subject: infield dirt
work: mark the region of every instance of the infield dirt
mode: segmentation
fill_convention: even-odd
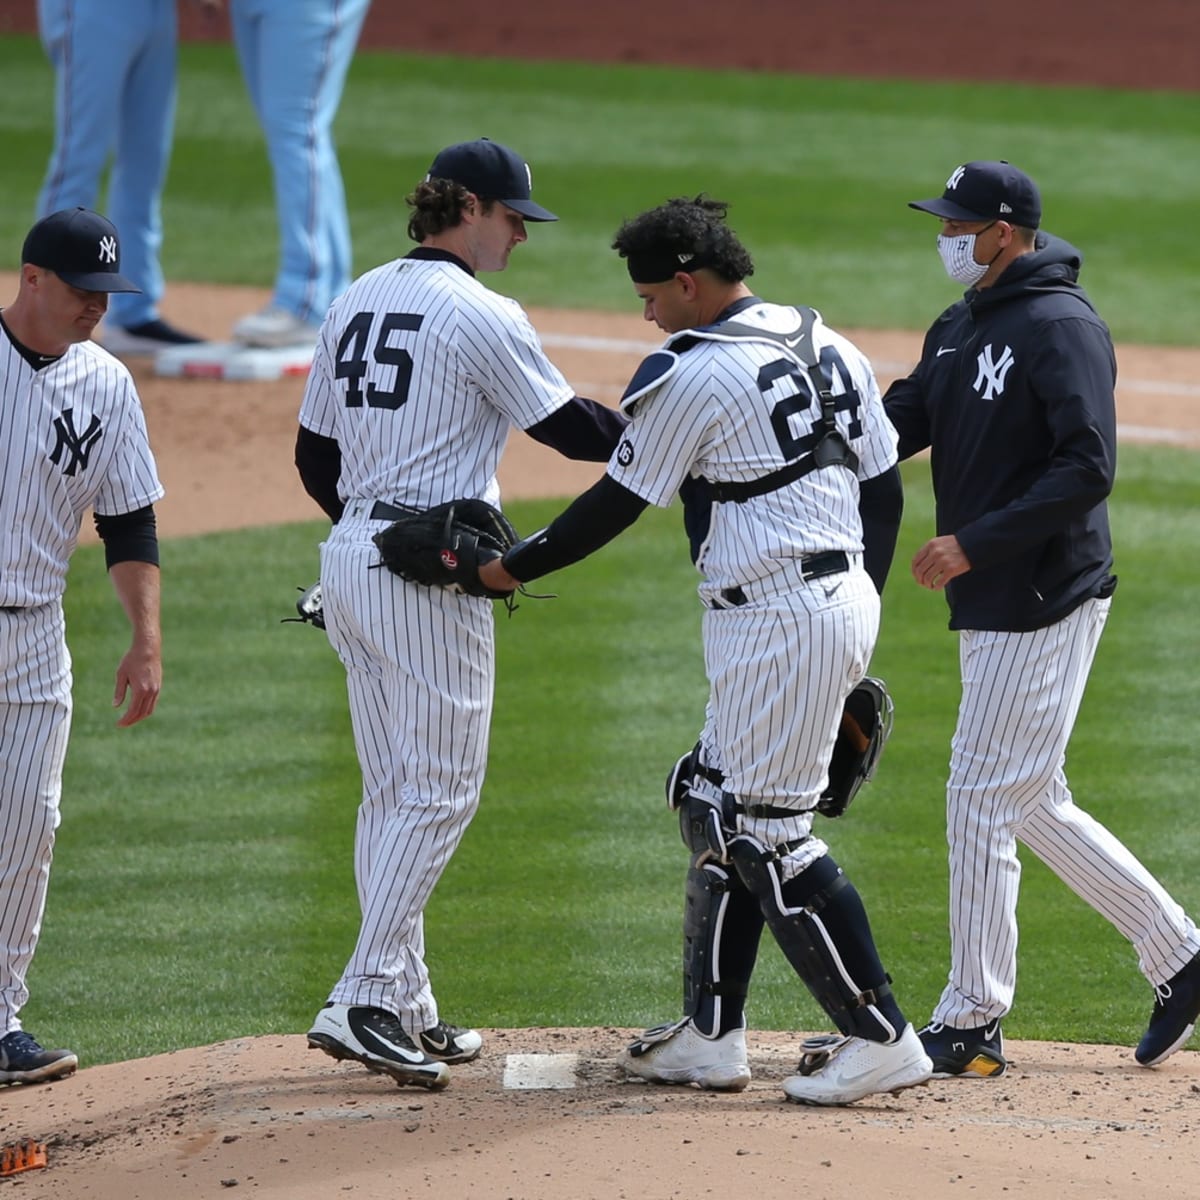
[[[746,1093],[729,1096],[622,1081],[614,1063],[629,1029],[488,1030],[484,1057],[459,1068],[443,1094],[397,1089],[389,1081],[306,1050],[303,1034],[242,1039],[131,1062],[88,1068],[56,1085],[0,1091],[0,1144],[32,1136],[47,1143],[50,1167],[0,1181],[0,1196],[109,1200],[186,1200],[244,1189],[257,1196],[303,1200],[435,1197],[441,1200],[660,1200],[753,1195],[758,1200],[1023,1196],[1031,1200],[1194,1200],[1200,1193],[1200,1052],[1183,1051],[1158,1070],[1141,1070],[1124,1047],[1011,1042],[1012,1069],[998,1081],[940,1083],[838,1110],[785,1105],[778,1084],[793,1069],[799,1033],[749,1033],[754,1081]],[[1197,6],[1189,0],[1065,0],[1052,6],[1027,0],[953,19],[929,0],[824,2],[807,6],[803,42],[770,35],[796,25],[794,0],[765,0],[730,20],[728,5],[693,0],[681,24],[678,7],[617,0],[602,6],[460,0],[452,10],[376,1],[363,43],[432,51],[790,69],[866,75],[956,75],[1124,86],[1197,88]],[[296,480],[291,455],[301,383],[225,384],[160,379],[135,367],[168,496],[158,512],[165,537],[318,517]],[[1121,436],[1200,448],[1200,356],[1195,351],[1122,346]],[[613,402],[654,331],[635,317],[532,310],[549,351],[581,393]],[[572,494],[595,479],[598,468],[573,466],[517,434],[500,469],[506,498]],[[225,338],[234,318],[261,305],[267,293],[171,283],[166,315],[213,338]],[[508,1087],[504,1076],[515,1055],[576,1056],[572,1088]],[[915,361],[914,335],[845,330],[873,357],[882,384]],[[0,31],[32,29],[33,5],[0,0]],[[0,275],[0,297],[14,294],[14,277]],[[972,26],[970,42],[959,41],[962,18]],[[969,50],[969,73],[952,67]],[[185,6],[185,30],[200,30]]]

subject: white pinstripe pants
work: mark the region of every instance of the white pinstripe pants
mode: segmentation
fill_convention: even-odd
[[[1141,971],[1153,985],[1167,981],[1200,950],[1200,937],[1193,922],[1133,854],[1103,826],[1075,805],[1064,772],[1066,749],[1111,601],[1094,598],[1053,626],[1030,632],[961,631],[960,640],[962,696],[952,749],[947,796],[947,837],[949,842],[951,965],[948,982],[932,1018],[956,1028],[976,1028],[1004,1015],[1012,1008],[1016,980],[1017,906],[1020,869],[1016,844],[1019,839],[1078,895],[1115,926],[1135,946]]]
[[[53,847],[60,816],[61,785],[71,719],[71,662],[64,638],[64,621],[60,604],[47,604],[15,613],[0,613],[0,886],[0,1036],[21,1027],[18,1014],[29,996],[25,977],[35,951],[44,913]]]
[[[404,582],[378,565],[379,554],[368,538],[384,524],[344,517],[322,548],[321,579],[329,637],[346,669],[350,709],[363,785],[355,838],[355,870],[362,920],[356,947],[329,998],[333,1002],[382,1008],[397,1014],[410,1034],[433,1027],[440,1020],[424,958],[423,909],[477,808],[485,771],[494,682],[494,627],[491,602]]]
[[[809,835],[813,810],[825,785],[844,700],[866,671],[879,629],[880,600],[868,575],[857,565],[847,572],[796,583],[793,589],[750,602],[741,607],[706,610],[703,622],[704,649],[710,693],[706,723],[701,739],[705,761],[725,772],[725,786],[744,803],[797,808],[798,816],[784,819],[739,818],[739,827],[771,845]],[[826,843],[814,837],[786,859],[783,877],[792,878],[827,851]]]

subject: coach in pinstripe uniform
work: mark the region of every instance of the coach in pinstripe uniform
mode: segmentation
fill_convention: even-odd
[[[89,339],[107,309],[108,294],[136,290],[121,274],[117,230],[107,219],[84,208],[52,213],[33,226],[24,243],[17,299],[0,316],[0,802],[0,1083],[28,1083],[70,1075],[78,1064],[74,1052],[44,1049],[20,1026],[19,1013],[28,996],[25,978],[38,939],[45,902],[71,714],[71,662],[65,639],[62,600],[68,566],[86,510],[93,509],[114,589],[133,629],[131,643],[117,666],[113,704],[129,702],[116,724],[131,726],[154,712],[161,684],[158,551],[153,503],[163,495],[133,380],[124,366]]]
[[[1065,773],[1066,749],[1116,587],[1107,505],[1116,465],[1115,356],[1108,330],[1077,281],[1082,258],[1073,246],[1041,230],[1041,198],[1033,179],[1006,161],[972,161],[953,170],[941,196],[910,205],[940,218],[938,249],[950,278],[969,289],[929,329],[917,368],[891,386],[884,400],[904,458],[930,447],[937,532],[915,555],[911,573],[921,586],[944,590],[959,639],[962,694],[947,786],[950,890],[951,966],[946,986],[921,1037],[939,1076],[1000,1076],[1007,1068],[1000,1022],[1013,1005],[1017,971],[1018,839],[1131,942],[1156,999],[1134,1060],[1153,1067],[1185,1045],[1200,1014],[1200,934],[1191,918],[1121,841],[1075,804]]]

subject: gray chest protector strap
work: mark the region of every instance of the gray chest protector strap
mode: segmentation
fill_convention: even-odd
[[[856,472],[859,460],[835,422],[837,402],[832,393],[832,369],[815,350],[811,331],[817,316],[810,307],[795,306],[801,317],[801,336],[789,338],[785,334],[741,324],[735,320],[723,322],[719,327],[724,338],[745,337],[760,341],[767,339],[778,342],[786,354],[801,364],[815,385],[820,402],[823,435],[811,452],[777,470],[750,481],[728,482],[706,481],[711,497],[717,501],[741,503],[752,497],[774,491],[826,466],[842,465]],[[671,347],[680,353],[702,339],[698,337],[680,339]]]

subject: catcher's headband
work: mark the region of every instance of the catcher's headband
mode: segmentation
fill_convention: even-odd
[[[640,251],[629,254],[627,258],[627,266],[630,277],[634,283],[651,284],[666,282],[679,272],[692,272],[711,264],[705,254],[696,251],[684,252],[673,251],[665,248],[657,248],[652,250]]]

